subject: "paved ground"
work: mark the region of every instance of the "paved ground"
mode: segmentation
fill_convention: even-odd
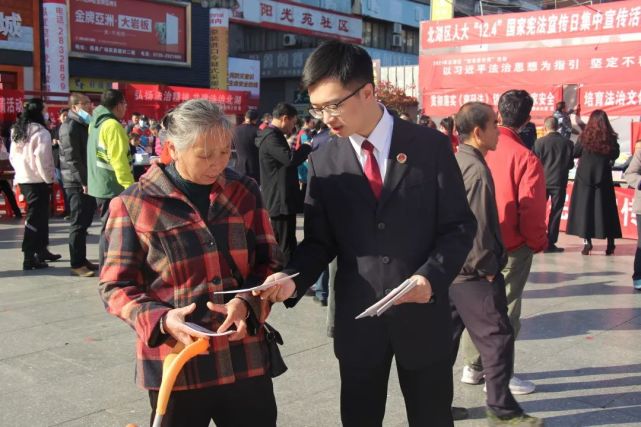
[[[22,230],[17,221],[0,220],[0,426],[124,426],[131,421],[145,426],[149,411],[146,394],[133,385],[133,333],[124,323],[105,314],[96,292],[96,280],[70,277],[68,269],[67,222],[55,218],[51,224],[51,249],[64,255],[63,260],[44,272],[22,272],[20,247]],[[561,244],[569,250],[563,254],[537,255],[525,294],[523,328],[517,344],[517,374],[538,384],[537,393],[519,398],[527,411],[547,419],[547,426],[640,426],[641,419],[641,293],[633,294],[630,277],[635,243],[620,241],[614,258],[603,256],[604,242],[596,245],[595,255],[588,257],[581,256],[579,239],[563,237]],[[275,381],[280,427],[338,426],[339,380],[331,342],[325,335],[325,310],[306,298],[295,310],[276,309],[271,319],[285,337],[284,355],[290,371]],[[455,404],[471,408],[471,419],[456,424],[461,427],[483,426],[484,393],[481,386],[468,386],[459,382],[461,363],[455,367]],[[397,380],[395,374],[390,381],[388,407],[385,426],[405,426],[404,407]],[[89,255],[96,259],[97,230],[91,229]]]

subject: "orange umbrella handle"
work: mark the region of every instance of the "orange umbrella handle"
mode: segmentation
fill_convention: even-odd
[[[166,412],[169,398],[178,374],[184,365],[195,356],[204,352],[209,348],[209,340],[205,338],[200,338],[195,341],[186,347],[181,343],[177,343],[172,350],[172,352],[166,356],[163,362],[163,369],[162,380],[158,396],[153,427],[160,426],[163,417]]]

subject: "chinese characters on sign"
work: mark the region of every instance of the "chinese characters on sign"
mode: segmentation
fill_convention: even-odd
[[[22,108],[24,99],[24,94],[22,91],[10,90],[0,90],[0,121],[8,121],[12,122],[16,120],[17,114],[22,112]]]
[[[501,87],[491,88],[484,89],[474,88],[427,90],[423,92],[423,107],[426,113],[434,115],[450,115],[454,113],[464,104],[468,102],[482,102],[496,106],[502,93],[510,89],[509,87]],[[554,87],[529,87],[528,90],[534,101],[532,111],[533,115],[539,115],[544,116],[550,114],[554,111],[555,104],[562,99],[562,86],[556,86]]]
[[[637,83],[641,67],[641,42],[636,42],[604,44],[595,52],[593,46],[574,46],[570,49],[561,47],[538,51],[535,57],[529,49],[469,54],[454,54],[439,56],[421,56],[418,61],[422,66],[421,72],[426,80],[425,87],[438,88],[468,87],[493,85],[494,78],[498,85],[505,86],[506,81],[515,86],[529,86],[533,82],[545,84],[599,83],[603,81],[611,81]]]
[[[259,61],[249,59],[229,57],[228,76],[228,89],[235,91],[246,91],[250,92],[250,97],[252,101],[257,101],[260,94],[260,61]]]
[[[353,16],[334,13],[308,7],[268,0],[261,0],[253,2],[243,1],[238,8],[233,10],[232,19],[247,22],[259,23],[268,28],[284,29],[296,33],[321,35],[325,37],[335,38],[356,43],[360,43],[362,39],[362,20]]]
[[[210,87],[214,88],[227,89],[228,54],[229,52],[229,17],[230,11],[227,9],[216,9],[212,8],[209,12],[210,22]]]
[[[223,110],[225,114],[233,115],[242,114],[247,110],[247,103],[248,93],[204,88],[194,88],[170,86],[135,84],[127,84],[124,89],[125,95],[130,108],[145,110],[151,109],[157,112],[156,116],[161,116],[169,109],[174,107],[180,103],[192,99],[206,99],[219,105]]]
[[[122,6],[123,1],[111,0],[69,0],[70,12],[71,56],[97,56],[116,61],[158,63],[165,63],[171,65],[188,65],[190,61],[189,28],[190,3],[168,3],[146,0],[127,0],[125,11]]]
[[[45,61],[44,61],[46,85],[47,91],[59,93],[67,93],[69,89],[68,53],[67,14],[66,6],[64,3],[52,2],[45,2],[43,5],[43,19],[44,45]]]
[[[18,38],[21,36],[22,23],[22,19],[20,14],[15,12],[6,15],[2,12],[0,12],[0,35],[5,37]]]
[[[429,49],[459,45],[509,42],[516,38],[520,41],[605,35],[638,32],[641,28],[641,3],[635,0],[603,4],[595,4],[589,7],[578,7],[520,14],[491,15],[481,18],[466,18],[444,21],[426,21],[421,24],[421,49]]]

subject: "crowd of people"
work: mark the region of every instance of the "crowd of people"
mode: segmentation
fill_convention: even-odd
[[[467,418],[466,408],[453,408],[452,366],[461,350],[464,360],[462,383],[485,384],[489,426],[543,426],[544,420],[526,414],[513,396],[535,392],[535,383],[515,377],[515,341],[519,333],[523,293],[536,252],[563,253],[557,242],[569,171],[579,158],[571,199],[567,233],[584,238],[583,255],[591,255],[593,239],[607,239],[606,256],[615,254],[615,239],[621,237],[611,167],[619,152],[618,137],[604,111],[594,110],[586,124],[571,125],[564,102],[544,122],[544,137],[532,137],[532,97],[523,89],[504,92],[495,107],[472,101],[437,125],[429,116],[420,116],[416,123],[389,110],[376,99],[371,58],[361,47],[340,42],[325,42],[306,61],[301,82],[310,95],[309,115],[300,120],[295,106],[282,102],[260,118],[255,110],[246,111],[243,124],[233,127],[216,104],[198,99],[183,102],[157,122],[135,112],[123,127],[128,105],[121,91],[108,89],[95,109],[85,95],[73,93],[54,134],[47,129],[46,105],[39,99],[27,100],[18,122],[12,127],[8,155],[27,205],[23,246],[25,270],[44,268],[61,257],[48,251],[50,185],[58,178],[65,190],[68,206],[71,273],[82,277],[100,276],[99,293],[108,311],[128,323],[136,331],[137,384],[148,391],[152,410],[156,408],[164,358],[177,346],[206,336],[187,327],[187,320],[227,336],[210,337],[209,350],[188,363],[176,382],[165,421],[166,425],[208,426],[211,419],[219,426],[276,426],[277,408],[271,377],[276,375],[264,325],[273,302],[293,308],[310,291],[319,303],[330,306],[331,331],[341,379],[340,414],[344,426],[381,426],[384,415],[391,361],[395,359],[410,426],[453,426],[453,420]],[[416,284],[386,315],[362,319],[354,318],[407,279]],[[86,259],[86,234],[97,212],[102,223],[98,265]],[[635,210],[641,221],[641,153],[637,151],[624,177],[636,191]],[[134,154],[159,156],[136,181],[132,167]],[[637,249],[632,286],[641,291],[641,249]],[[297,214],[304,212],[304,240],[298,244],[296,237]],[[253,294],[242,290],[266,282],[277,283]],[[60,158],[57,178],[54,149]],[[230,297],[216,292],[236,290]]]

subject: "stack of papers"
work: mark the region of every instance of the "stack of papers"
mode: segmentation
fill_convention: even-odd
[[[189,329],[207,336],[214,337],[219,337],[223,336],[230,335],[236,332],[235,330],[228,330],[224,332],[220,333],[214,332],[204,327],[191,322],[185,322],[185,324]]]
[[[301,273],[297,273],[268,282],[262,284],[251,288],[241,289],[234,289],[225,291],[221,291],[213,292],[213,294],[229,294],[233,293],[234,294],[248,292],[257,291],[261,291],[272,287],[283,282],[283,281],[297,277]]]
[[[368,308],[362,313],[358,315],[355,319],[360,319],[366,317],[379,316],[392,307],[397,300],[410,291],[417,285],[416,279],[408,279],[393,290],[383,298],[373,305]]]

